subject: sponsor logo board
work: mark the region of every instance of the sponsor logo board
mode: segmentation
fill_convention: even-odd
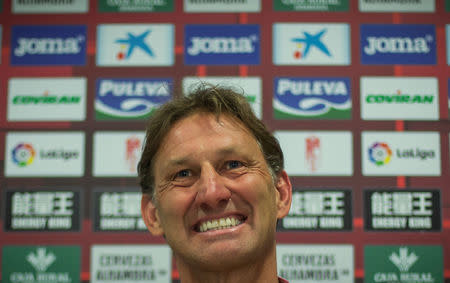
[[[365,120],[439,120],[439,99],[438,82],[437,78],[427,77],[361,77],[360,81],[361,93],[361,117]]]
[[[102,24],[97,26],[97,51],[96,64],[99,66],[116,66],[120,67],[129,66],[172,66],[174,63],[174,24]]]
[[[87,82],[86,78],[77,78],[10,78],[8,88],[8,106],[7,117],[8,121],[83,121],[86,117],[86,90]]]
[[[41,66],[50,65],[85,65],[86,61],[87,26],[83,25],[21,25],[12,27],[11,54],[11,65],[37,65]]]
[[[361,58],[361,63],[371,65],[387,65],[400,64],[413,65],[436,64],[436,37],[434,25],[404,24],[363,24],[360,26]]]
[[[324,0],[320,1],[312,0],[292,0],[288,1],[282,0],[273,0],[273,7],[274,11],[324,11],[341,12],[349,10],[349,0]]]
[[[369,245],[364,247],[364,282],[369,283],[389,282],[408,283],[412,282],[417,283],[444,283],[443,272],[443,254],[442,247],[433,245],[425,246],[406,245],[402,246],[394,245],[385,246],[377,245]]]
[[[163,104],[169,101],[172,97],[173,80],[169,78],[147,79],[131,78],[114,78],[106,79],[96,80],[95,116],[97,120],[115,120],[138,119],[146,119],[156,109]]]
[[[308,282],[339,283],[354,283],[354,250],[352,245],[306,245],[278,244],[276,248],[278,275],[292,283]]]
[[[13,190],[8,189],[5,193],[6,206],[5,207],[5,231],[72,231],[80,231],[81,198],[79,189],[63,190]]]
[[[349,65],[351,61],[350,50],[350,28],[348,24],[303,23],[273,23],[273,63],[276,65]]]
[[[352,106],[350,78],[305,78],[279,77],[274,79],[274,95],[273,99],[274,117],[278,119],[351,119],[351,112]]]
[[[184,77],[182,83],[183,87],[183,91],[185,94],[189,93],[197,87],[203,83],[227,87],[231,87],[238,93],[242,93],[247,99],[252,109],[256,116],[260,119],[262,118],[262,81],[260,77],[193,77]]]
[[[84,133],[78,132],[9,132],[6,136],[5,176],[14,177],[30,177],[34,176],[45,177],[79,177],[84,175],[84,160],[85,138]]]
[[[450,12],[450,0],[445,0],[445,8],[447,12]]]
[[[40,283],[44,282],[61,283],[80,283],[80,274],[81,250],[79,246],[23,246],[15,245],[13,246],[3,246],[2,257],[9,260],[2,260],[2,282],[7,283]]]
[[[184,0],[184,12],[193,13],[198,13],[215,12],[224,13],[247,12],[261,12],[261,0],[252,0],[234,1],[212,0],[204,1],[188,0]]]
[[[246,25],[234,24],[232,25],[186,25],[184,32],[184,58],[185,64],[190,65],[204,64],[205,65],[254,65],[260,63],[260,30],[259,25]]]
[[[91,248],[91,283],[97,283],[120,282],[171,282],[172,270],[171,272],[172,263],[170,246],[165,245],[93,245]]]
[[[95,232],[112,231],[147,231],[146,226],[141,216],[140,204],[142,195],[138,188],[127,188],[126,191],[122,188],[96,188],[93,193],[93,205],[94,209],[93,220],[93,228]]]
[[[98,8],[100,12],[174,12],[174,0],[167,0],[163,1],[157,0],[150,0],[145,1],[137,0],[118,1],[102,0],[98,0]]]
[[[32,1],[16,0],[12,0],[12,12],[16,14],[40,14],[69,13],[87,13],[89,8],[89,0],[60,1]]]
[[[298,176],[351,176],[353,173],[353,156],[352,152],[353,148],[352,133],[347,131],[337,132],[339,131],[316,131],[312,132],[300,131],[276,131],[275,135],[279,141],[282,149],[285,154],[285,169],[289,175]]]
[[[116,177],[120,176],[125,177],[133,177],[137,176],[137,164],[139,160],[145,134],[144,132],[113,132],[105,131],[103,132],[95,132],[93,138],[93,175],[99,177]]]
[[[362,132],[362,173],[366,176],[396,176],[400,175],[409,176],[440,176],[441,172],[440,147],[440,140],[439,133],[435,132],[370,132]]]
[[[403,190],[373,189],[364,191],[364,229],[370,231],[430,231],[435,232],[441,230],[441,223],[440,190]]]
[[[435,0],[421,1],[401,1],[371,0],[359,0],[359,10],[362,12],[401,12],[430,13],[435,12]]]
[[[292,202],[290,209],[289,214],[277,222],[277,231],[348,231],[352,230],[352,197],[351,190],[333,189],[293,189]]]

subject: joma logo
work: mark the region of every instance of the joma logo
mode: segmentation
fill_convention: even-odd
[[[410,37],[367,37],[368,45],[364,47],[364,52],[368,55],[373,55],[377,53],[429,53],[431,49],[428,44],[433,40],[433,36],[429,35],[425,37],[408,38]]]
[[[14,54],[19,57],[24,56],[28,54],[36,55],[63,54],[76,54],[80,52],[81,48],[80,44],[85,40],[85,36],[77,36],[79,37],[64,38],[66,39],[58,38],[19,38],[18,40],[19,46],[14,49]]]
[[[253,53],[255,49],[253,45],[253,42],[257,41],[258,37],[254,35],[247,37],[241,37],[237,38],[231,37],[192,37],[192,46],[188,48],[188,54],[194,56],[203,53],[209,54],[210,53]]]

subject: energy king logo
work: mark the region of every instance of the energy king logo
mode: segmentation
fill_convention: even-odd
[[[364,228],[369,231],[428,231],[437,232],[441,230],[441,217],[440,194],[439,190],[394,190],[380,190],[364,190]]]
[[[114,24],[103,24],[97,26],[97,65],[102,66],[169,66],[173,65],[174,59],[174,26],[171,24],[130,24],[126,25]]]
[[[350,79],[346,78],[292,78],[282,77],[274,79],[274,97],[273,101],[274,113],[275,118],[282,119],[351,119],[351,106]]]
[[[30,165],[34,161],[36,154],[36,153],[31,143],[19,143],[13,148],[12,153],[12,159],[15,164],[20,167],[24,167]]]
[[[369,245],[364,248],[364,282],[371,283],[389,282],[408,283],[444,283],[443,272],[443,254],[441,246],[375,246]]]
[[[33,25],[29,26],[12,26],[11,61],[11,65],[38,65],[42,66],[49,65],[85,65],[86,61],[86,41],[87,27],[84,25]]]
[[[352,229],[352,215],[351,190],[306,190],[302,189],[293,191],[292,204],[288,215],[277,223],[277,229],[280,231],[331,231],[347,231]]]
[[[260,63],[260,30],[259,25],[185,25],[185,31],[184,44],[185,64],[190,65],[204,64],[207,65],[254,65]]]
[[[361,43],[361,64],[407,64],[411,65],[436,64],[436,37],[434,25],[417,25],[395,24],[382,25],[374,24],[364,24],[360,26]]]
[[[392,155],[392,151],[387,143],[380,142],[376,142],[368,149],[369,157],[370,161],[377,165],[377,166],[381,166],[389,163],[391,159]]]
[[[273,32],[274,36],[273,43],[273,62],[277,65],[350,65],[350,37],[349,24],[317,24],[283,23],[275,23],[273,26]]]
[[[157,108],[172,98],[172,89],[173,83],[172,79],[166,78],[160,79],[99,79],[96,83],[96,92],[95,107],[97,120],[118,120],[145,119]]]
[[[80,283],[80,247],[76,246],[5,246],[3,249],[3,258],[8,258],[8,260],[4,260],[2,264],[2,282],[9,283],[49,283]]]

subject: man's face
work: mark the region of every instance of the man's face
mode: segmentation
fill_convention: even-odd
[[[280,198],[280,180],[273,180],[260,148],[255,139],[242,124],[229,116],[223,114],[218,121],[214,115],[203,113],[196,113],[177,122],[168,133],[156,155],[154,164],[155,188],[155,204],[151,202],[149,197],[143,197],[142,208],[144,219],[153,235],[163,234],[179,260],[192,264],[219,270],[231,265],[260,260],[268,253],[267,249],[274,249],[275,239],[276,220],[288,213],[290,203],[290,184],[284,171],[281,178],[282,189]],[[287,205],[286,204],[286,189],[289,189]]]

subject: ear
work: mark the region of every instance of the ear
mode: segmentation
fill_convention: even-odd
[[[142,217],[149,231],[155,236],[160,236],[164,234],[163,228],[161,226],[160,220],[157,209],[153,202],[151,197],[146,194],[142,194],[141,205],[141,211]]]
[[[283,170],[279,175],[278,178],[277,182],[275,186],[277,190],[277,218],[280,219],[287,215],[289,212],[292,200],[292,186],[286,171]]]

